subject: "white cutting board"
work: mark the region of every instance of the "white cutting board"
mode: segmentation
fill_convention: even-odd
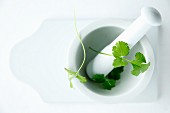
[[[74,31],[73,20],[65,20],[49,19],[44,21],[38,30],[33,34],[26,39],[20,42],[14,46],[11,52],[10,61],[10,66],[13,73],[18,79],[29,85],[35,89],[40,95],[44,101],[49,102],[92,102],[94,101],[79,93],[77,90],[69,88],[69,82],[67,77],[67,73],[63,70],[67,65],[67,52],[70,43],[73,38],[74,40]],[[151,102],[156,100],[158,95],[157,82],[158,70],[157,65],[152,79],[149,85],[144,92],[137,97],[130,102]],[[156,58],[158,53],[157,49],[158,45],[157,46],[158,39],[157,34],[159,33],[157,28],[153,28],[153,29],[149,31],[147,35],[150,41],[150,42],[154,49],[155,54]],[[81,28],[95,20],[77,20],[78,28]]]

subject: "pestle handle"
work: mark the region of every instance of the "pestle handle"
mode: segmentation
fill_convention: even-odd
[[[123,41],[129,44],[130,49],[141,39],[152,26],[157,26],[161,25],[161,16],[159,12],[154,8],[150,7],[145,7],[141,9],[141,14],[126,30],[122,33],[110,44],[104,48],[101,52],[108,53],[112,53],[112,48],[117,42],[122,41]],[[86,71],[89,77],[92,78],[93,75],[98,74],[103,74],[106,76],[113,68],[112,63],[114,59],[114,57],[112,56],[107,56],[99,54],[91,61],[90,61],[86,68]]]
[[[155,9],[150,7],[145,7],[147,8],[142,8],[141,12],[141,16],[138,17],[126,30],[115,39],[115,41],[114,41],[110,44],[111,46],[115,45],[115,43],[119,41],[123,41],[129,44],[129,47],[132,48],[146,33],[152,26],[159,26],[161,23],[161,16],[159,12]]]

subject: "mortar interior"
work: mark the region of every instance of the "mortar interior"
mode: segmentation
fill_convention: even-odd
[[[86,67],[89,62],[90,61],[98,54],[88,48],[91,47],[99,51],[101,51],[105,46],[109,44],[118,36],[122,33],[124,29],[117,27],[112,26],[108,26],[106,27],[102,27],[90,32],[89,34],[84,37],[82,37],[84,45],[85,45],[86,53],[86,60],[84,65],[80,72],[81,75],[88,77],[86,73]],[[102,89],[100,85],[91,81],[89,78],[88,81],[85,85],[84,83],[85,87],[86,87],[93,92],[98,94],[101,95],[110,96],[114,96],[126,93],[135,87],[139,82],[142,78],[142,76],[138,76],[138,77],[131,75],[131,71],[130,73],[132,67],[129,65],[124,68],[124,72],[121,75],[121,79],[115,84],[117,84],[116,87],[112,88],[112,90],[106,90]],[[80,66],[82,62],[83,58],[83,50],[81,45],[79,44],[78,48],[76,52],[76,68],[77,70]],[[130,59],[134,58],[136,52],[143,52],[143,49],[140,42],[138,42],[131,50],[129,55],[128,56],[129,60]],[[81,33],[80,34],[81,36]]]

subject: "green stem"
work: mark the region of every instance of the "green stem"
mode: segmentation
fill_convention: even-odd
[[[77,72],[76,75],[78,75],[80,70],[81,70],[85,62],[86,58],[86,53],[84,45],[82,41],[82,39],[78,31],[76,22],[75,9],[74,12],[74,24],[76,35],[76,36],[79,40],[83,49],[84,58],[83,59],[82,63]]]
[[[130,63],[139,67],[141,67],[135,63],[132,62],[132,61],[125,58],[121,58],[124,60]]]
[[[124,60],[130,63],[132,63],[132,61],[125,58],[121,58]]]
[[[99,54],[101,54],[109,56],[114,56],[112,54],[108,54],[106,53],[100,52],[96,50],[91,47],[88,48],[95,52]]]

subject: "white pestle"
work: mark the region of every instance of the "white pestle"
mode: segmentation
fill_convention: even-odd
[[[112,47],[119,41],[123,41],[129,44],[130,49],[141,39],[152,26],[158,26],[160,25],[162,20],[161,17],[160,13],[154,8],[150,7],[145,7],[141,9],[141,14],[126,30],[122,33],[112,42],[104,48],[101,52],[106,53],[112,54]],[[86,71],[89,77],[92,78],[93,75],[98,74],[104,74],[105,76],[114,68],[112,64],[114,59],[114,57],[112,56],[108,56],[100,54],[98,54],[94,59],[90,61],[86,68]]]

